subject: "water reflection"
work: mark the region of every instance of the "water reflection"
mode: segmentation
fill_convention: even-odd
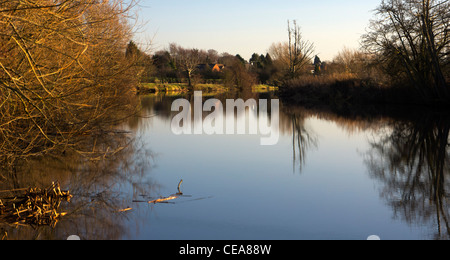
[[[308,151],[318,147],[319,138],[314,135],[314,130],[305,129],[305,120],[312,117],[316,117],[334,123],[350,135],[361,132],[368,133],[370,150],[363,155],[370,177],[381,184],[380,196],[391,207],[394,219],[399,219],[411,226],[426,227],[430,239],[450,239],[450,210],[449,206],[450,192],[449,176],[450,172],[449,142],[450,120],[448,113],[409,112],[405,113],[401,112],[391,115],[384,113],[377,114],[373,113],[349,117],[336,114],[332,112],[290,107],[284,110],[292,118],[294,163],[299,157],[300,167],[305,164],[305,157]]]
[[[305,121],[310,116],[307,112],[298,109],[294,110],[285,111],[286,116],[290,117],[292,124],[292,133],[293,167],[294,172],[298,169],[301,174],[303,167],[306,163],[307,152],[312,149],[318,149],[318,138],[312,129],[306,127]]]
[[[432,239],[450,239],[449,212],[448,201],[450,197],[449,189],[450,185],[448,180],[449,174],[449,140],[450,118],[446,116],[425,116],[417,120],[391,123],[389,131],[382,133],[376,141],[371,142],[371,149],[366,155],[366,162],[369,169],[370,176],[384,184],[380,194],[392,209],[395,217],[412,225],[428,225],[433,232]]]
[[[292,136],[293,170],[301,172],[306,162],[307,152],[318,147],[318,137],[314,132],[314,130],[306,126],[306,122],[308,118],[315,115],[310,111],[296,107],[285,107],[281,103],[281,110],[279,116],[279,132],[284,136]],[[194,105],[194,96],[191,94],[181,94],[168,96],[160,95],[149,95],[142,97],[142,108],[140,117],[132,119],[130,122],[133,130],[148,131],[151,127],[150,122],[140,119],[155,116],[168,122],[178,113],[171,110],[173,102],[178,99],[185,99],[190,101],[192,108]],[[269,105],[267,113],[270,119],[272,115],[271,111],[270,100],[279,98],[272,92],[266,93],[254,93],[242,96],[234,93],[226,93],[218,95],[210,96],[204,94],[202,100],[203,104],[207,100],[212,98],[216,99],[223,104],[224,122],[245,120],[246,132],[249,133],[249,128],[254,122],[258,122],[258,108],[252,107],[245,113],[240,113],[236,110],[233,119],[227,118],[234,115],[226,114],[227,108],[227,99],[242,99],[246,101],[250,99],[254,99],[258,105],[260,99],[267,99]],[[192,117],[191,127],[199,122],[195,122],[194,111],[191,109]],[[209,112],[202,112],[202,121],[211,113]]]
[[[167,222],[160,221],[151,228],[164,234],[186,230],[182,237],[191,238],[189,223],[201,233],[208,235],[211,229],[231,234],[234,228],[225,224],[232,222],[241,232],[231,238],[240,239],[251,230],[265,238],[283,238],[291,229],[293,239],[299,236],[298,232],[308,230],[302,238],[327,238],[331,233],[346,234],[354,225],[371,226],[369,222],[355,223],[354,216],[368,217],[360,212],[362,206],[370,210],[378,201],[378,194],[374,195],[376,202],[365,202],[366,191],[356,190],[357,194],[345,190],[361,184],[380,185],[379,195],[387,204],[388,218],[379,221],[391,222],[391,214],[402,223],[426,228],[434,239],[450,239],[449,212],[449,141],[450,119],[447,115],[429,116],[420,115],[406,119],[393,115],[341,115],[331,112],[281,105],[279,119],[281,141],[279,146],[264,149],[250,137],[222,139],[216,136],[211,138],[176,139],[170,132],[170,122],[177,113],[170,111],[173,101],[182,97],[194,103],[194,96],[188,94],[170,96],[154,95],[142,97],[140,114],[126,121],[124,128],[134,134],[106,134],[100,137],[91,137],[84,142],[86,154],[62,152],[42,159],[25,162],[9,173],[0,173],[0,191],[26,187],[45,187],[56,180],[74,196],[70,204],[61,205],[69,215],[53,227],[14,227],[0,224],[0,239],[7,233],[7,239],[65,239],[71,235],[77,235],[84,239],[112,239],[135,238],[137,231],[157,220],[148,216],[148,210],[152,210],[170,218]],[[357,143],[366,149],[347,161],[341,163],[343,147],[334,147],[326,143],[331,141],[318,133],[344,132],[349,139],[339,140],[338,144]],[[273,93],[253,94],[242,97],[233,93],[213,96],[226,105],[226,99],[271,99],[276,97]],[[346,168],[346,163],[362,166],[347,176],[338,175],[339,167]],[[169,191],[159,192],[163,189],[159,178],[178,178]],[[163,173],[157,179],[152,175],[154,162],[165,161],[167,165],[160,166]],[[152,138],[157,139],[160,148],[167,146],[165,157],[154,157],[161,151],[152,149]],[[212,148],[196,156],[177,151],[185,149],[191,151],[206,147]],[[179,177],[187,182],[189,195],[183,195],[178,184]],[[328,130],[324,131],[311,124],[313,120],[327,123]],[[339,157],[334,162],[340,163],[337,168],[325,155]],[[235,145],[245,141],[245,147],[226,147],[230,141]],[[181,170],[186,176],[170,176],[170,170],[178,175]],[[258,116],[250,111],[239,116]],[[290,172],[291,167],[302,176],[294,175]],[[335,151],[324,151],[325,147],[333,147]],[[159,202],[177,202],[173,204],[160,205]],[[212,97],[204,95],[203,102]],[[323,225],[329,230],[319,231]],[[145,235],[158,238],[154,233]],[[360,182],[351,182],[358,177]],[[200,193],[195,188],[204,189]],[[359,237],[365,239],[369,234]],[[157,204],[149,205],[152,200]]]
[[[5,178],[0,184],[0,190],[10,190],[27,187],[45,187],[54,181],[60,183],[62,188],[68,190],[74,196],[69,203],[61,203],[61,209],[68,214],[59,221],[54,228],[47,226],[21,226],[9,225],[0,223],[0,236],[13,240],[27,240],[42,239],[46,240],[65,239],[71,235],[77,235],[83,239],[120,239],[129,232],[124,223],[127,216],[119,210],[129,207],[130,195],[123,192],[131,187],[138,193],[149,192],[157,188],[153,181],[145,173],[150,164],[151,152],[131,136],[120,134],[109,134],[99,137],[86,138],[84,146],[92,151],[87,154],[65,152],[49,155],[44,158],[29,160],[17,165],[12,172],[2,173]]]

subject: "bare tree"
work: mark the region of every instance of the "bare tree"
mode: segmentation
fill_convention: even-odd
[[[291,23],[288,19],[288,29],[289,41],[288,45],[289,59],[289,77],[293,78],[297,77],[299,73],[307,64],[311,62],[313,56],[314,48],[315,50],[314,44],[308,41],[303,39],[300,28],[297,24],[296,20],[293,21],[293,28],[291,27]]]
[[[283,43],[279,42],[281,43],[273,43],[270,47],[268,51],[269,55],[271,56],[276,67],[287,74],[289,70],[290,66],[289,45],[287,42]]]
[[[312,61],[314,50],[314,44],[308,41],[303,39],[300,29],[295,20],[293,23],[294,25],[293,29],[291,26],[291,22],[288,20],[288,32],[289,40],[288,42],[276,43],[272,44],[268,52],[272,59],[275,67],[285,75],[281,75],[290,78],[295,78],[299,76],[304,70],[306,66]]]
[[[206,64],[207,63],[217,63],[219,58],[219,54],[216,50],[212,49],[209,49],[207,52]]]
[[[450,92],[444,72],[448,70],[449,63],[448,58],[448,53],[450,41],[450,4],[448,0],[383,0],[381,4],[376,10],[376,17],[371,23],[369,32],[363,36],[363,45],[369,52],[378,55],[380,65],[384,65],[386,71],[397,78],[403,76],[409,79],[413,86],[428,100],[449,100]]]
[[[174,43],[170,44],[170,53],[172,57],[175,61],[175,65],[185,72],[188,79],[189,86],[192,86],[192,78],[193,74],[196,70],[201,61],[201,52],[197,49],[186,49]]]
[[[125,58],[126,47],[131,38],[132,30],[129,24],[129,13],[135,1],[128,1],[132,5],[126,4],[124,0],[99,1],[81,0],[7,0],[0,0],[0,162],[1,168],[19,157],[24,158],[41,155],[59,148],[66,149],[75,149],[77,141],[81,137],[105,130],[116,120],[124,115],[131,103],[127,98],[131,98],[133,75],[128,72],[133,62]],[[2,162],[6,158],[8,163]]]
[[[332,64],[331,62],[330,71],[333,73],[343,73],[350,74],[359,78],[364,79],[371,79],[376,80],[378,84],[383,83],[383,73],[379,71],[378,66],[373,66],[374,55],[356,49],[352,49],[345,47],[334,57]]]

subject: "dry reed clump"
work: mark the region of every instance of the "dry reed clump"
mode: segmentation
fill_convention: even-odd
[[[337,82],[358,81],[358,76],[352,73],[335,73],[335,74],[320,76],[306,75],[298,78],[292,79],[287,81],[285,85],[291,87],[304,87],[308,86],[317,87],[330,86],[336,84]]]
[[[45,189],[35,188],[24,189],[5,191],[2,193],[15,193],[15,195],[8,197],[0,197],[0,223],[17,226],[21,225],[26,226],[50,226],[54,227],[61,217],[65,216],[68,213],[58,212],[62,201],[69,202],[72,197],[69,191],[62,191],[58,183],[52,183],[52,185]]]

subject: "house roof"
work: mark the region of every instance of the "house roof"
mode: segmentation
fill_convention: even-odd
[[[225,66],[222,64],[214,63],[216,64],[200,64],[196,67],[200,70],[203,70],[209,67],[210,70],[211,68],[211,70],[217,67],[218,69],[222,70]]]

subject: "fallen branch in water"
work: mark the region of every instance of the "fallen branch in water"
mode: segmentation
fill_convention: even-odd
[[[177,188],[178,192],[177,194],[174,194],[167,197],[161,197],[158,199],[147,202],[150,204],[162,203],[166,203],[167,201],[174,200],[178,198],[179,198],[179,196],[183,195],[183,194],[180,189],[181,185],[183,181],[182,179],[179,183]]]
[[[165,197],[163,197],[159,199],[154,200],[147,202],[150,204],[163,203],[168,201],[173,200],[178,198],[178,196],[170,196],[168,197],[163,198]]]
[[[126,211],[130,211],[133,209],[131,208],[124,208],[126,209],[122,209],[118,210],[119,213],[128,212]]]

